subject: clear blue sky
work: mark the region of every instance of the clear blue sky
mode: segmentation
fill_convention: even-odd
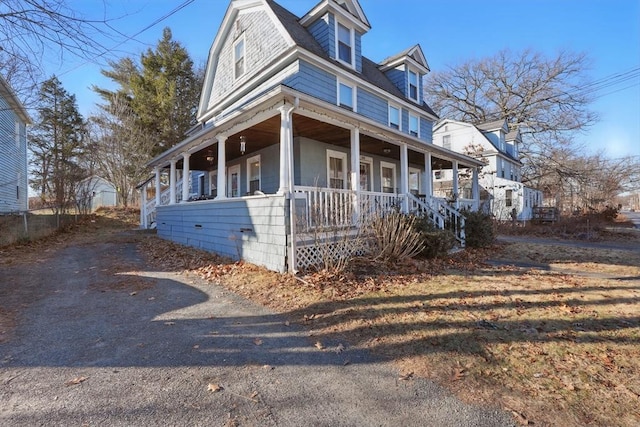
[[[421,45],[433,72],[466,60],[490,56],[502,49],[518,50],[532,48],[550,56],[563,49],[587,53],[593,62],[589,74],[594,81],[640,68],[640,0],[460,0],[453,2],[446,0],[359,0],[373,28],[363,38],[363,54],[373,60],[379,61],[417,43]],[[601,115],[601,121],[578,139],[592,152],[603,150],[611,158],[627,155],[640,155],[640,77],[598,91],[599,98],[591,107]],[[186,46],[195,63],[205,63],[209,49],[229,3],[229,0],[195,0],[182,9],[148,29],[114,51],[115,56],[136,56],[156,43],[166,25],[172,29],[174,39]],[[111,24],[126,35],[133,35],[178,7],[185,0],[70,0],[69,5],[87,18],[122,17]],[[76,95],[81,112],[86,116],[95,110],[96,97],[89,88],[93,84],[105,87],[110,84],[98,73],[103,64],[86,64],[81,66],[68,58],[62,66],[51,66],[47,74],[58,74],[66,89]],[[298,16],[302,16],[316,4],[317,0],[275,0]],[[105,46],[112,47],[114,42],[102,41]]]

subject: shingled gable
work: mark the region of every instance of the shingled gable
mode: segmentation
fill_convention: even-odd
[[[363,34],[370,30],[371,26],[362,8],[357,0],[322,0],[303,17],[299,20],[300,24],[306,27],[315,21],[329,11],[331,11],[351,22],[358,31]]]
[[[379,68],[383,71],[393,68],[405,62],[408,62],[419,70],[420,73],[425,74],[430,71],[430,69],[425,56],[419,44],[418,44],[405,50],[397,54],[387,58],[380,62]]]
[[[362,56],[362,74],[344,65],[332,58],[327,53],[301,23],[298,17],[272,0],[267,0],[267,2],[297,46],[329,62],[345,71],[350,73],[363,79],[367,82],[387,92],[392,95],[416,104],[407,98],[389,79],[379,68],[379,65],[366,57]],[[425,103],[417,106],[437,120],[437,114]],[[423,54],[418,44],[409,50],[417,48],[422,56]]]

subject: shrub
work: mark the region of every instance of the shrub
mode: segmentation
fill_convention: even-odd
[[[451,230],[444,230],[437,228],[427,216],[423,215],[417,217],[414,226],[415,229],[421,234],[424,246],[421,255],[427,258],[433,258],[445,256],[455,246],[456,242],[455,236]]]
[[[407,259],[412,258],[421,253],[423,246],[423,240],[421,235],[415,228],[417,217],[413,215],[409,215],[394,211],[381,216],[375,217],[370,224],[373,236],[372,254],[375,260],[381,260],[388,263],[400,262]]]
[[[490,215],[479,211],[462,211],[465,218],[465,226],[466,246],[474,248],[479,248],[491,246],[495,240],[495,233],[493,221]]]

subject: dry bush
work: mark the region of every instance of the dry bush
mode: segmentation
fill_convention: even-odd
[[[416,230],[416,226],[417,217],[414,215],[409,215],[398,212],[391,212],[380,216],[376,216],[371,220],[370,227],[373,238],[372,248],[371,252],[374,260],[380,260],[386,263],[402,262],[408,259],[412,258],[421,253],[424,248],[424,242],[423,237],[420,232]]]

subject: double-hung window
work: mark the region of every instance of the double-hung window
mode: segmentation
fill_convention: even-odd
[[[418,75],[416,72],[409,70],[408,73],[408,97],[413,100],[417,102],[418,102]]]
[[[381,162],[381,191],[384,193],[395,193],[395,179],[396,181],[395,172],[396,174],[395,164],[386,162]]]
[[[401,130],[400,129],[400,124],[401,122],[400,117],[401,117],[400,113],[400,109],[396,106],[390,105],[389,108],[389,126],[395,129]]]
[[[328,184],[329,188],[343,189],[347,189],[347,182],[346,177],[347,173],[346,169],[347,159],[347,154],[345,153],[332,150],[327,150],[327,164]]]
[[[343,25],[338,22],[337,29],[337,55],[339,60],[344,62],[352,66],[353,64],[353,55],[352,30]]]
[[[419,137],[419,120],[418,116],[415,116],[411,114],[409,116],[409,132],[412,136]]]
[[[245,40],[244,35],[241,35],[234,45],[234,61],[235,73],[234,75],[236,79],[240,77],[244,74],[245,70]]]
[[[443,148],[450,150],[451,150],[451,142],[450,135],[444,135],[443,138]]]
[[[247,169],[248,173],[247,178],[248,179],[247,186],[250,195],[252,195],[257,191],[261,190],[261,163],[260,154],[247,159]]]
[[[338,105],[343,108],[354,111],[354,88],[351,86],[343,82],[338,82]]]

